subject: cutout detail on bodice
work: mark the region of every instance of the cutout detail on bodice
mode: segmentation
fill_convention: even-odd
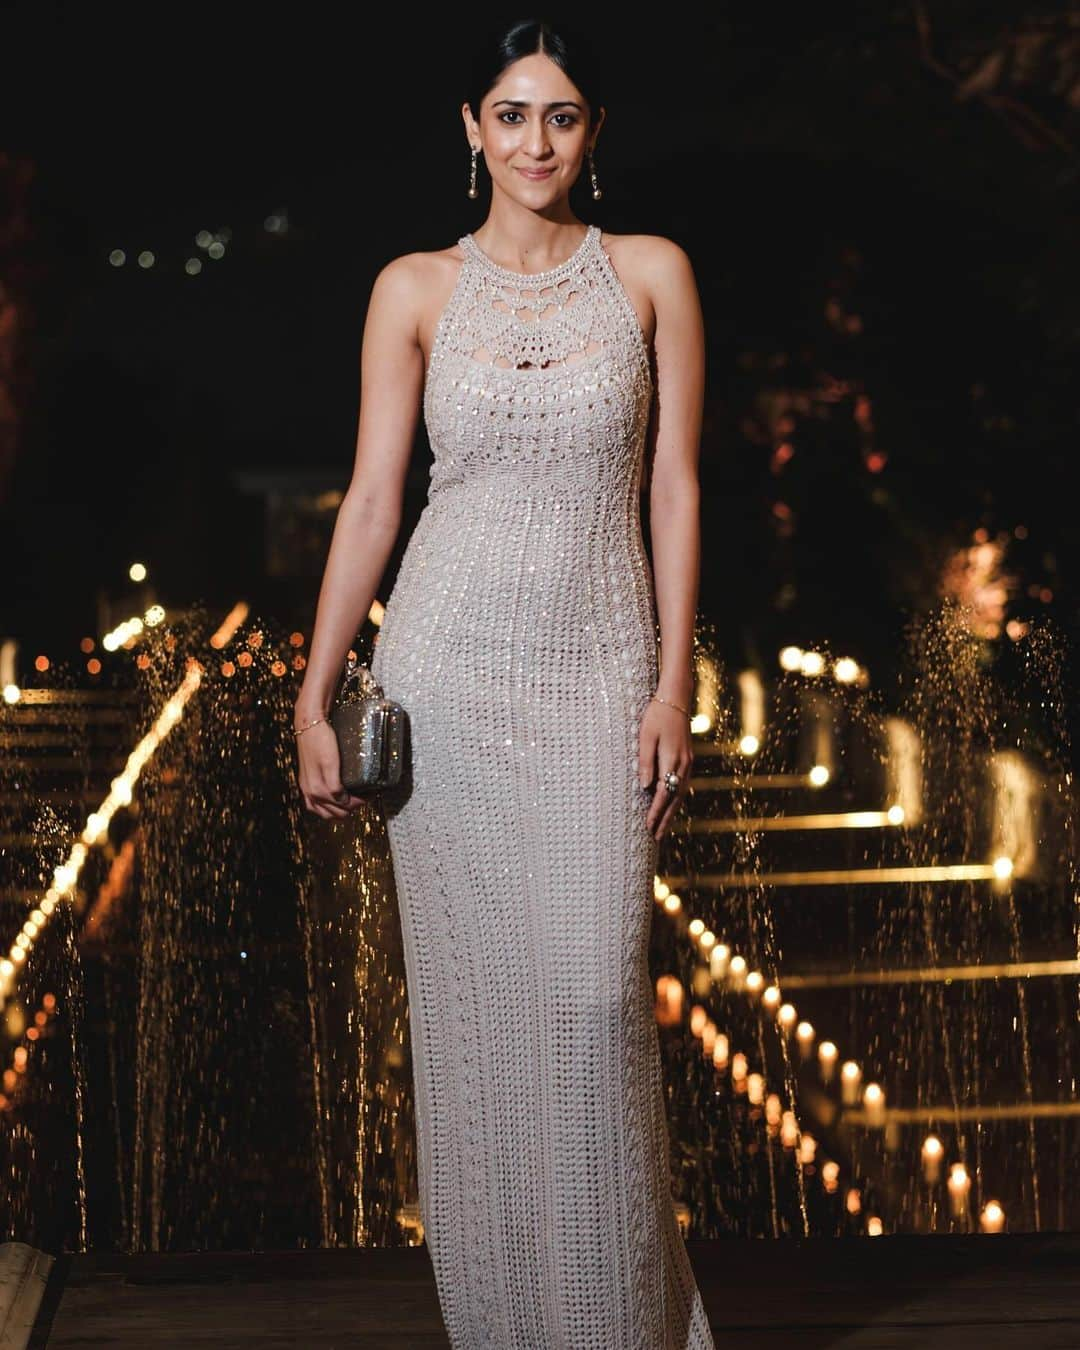
[[[452,339],[457,350],[477,362],[505,369],[527,370],[576,365],[602,351],[612,337],[610,324],[604,324],[605,306],[589,303],[592,289],[603,283],[595,265],[599,250],[600,227],[590,224],[584,238],[572,255],[553,268],[534,274],[515,273],[491,261],[469,233],[457,241],[465,254],[468,276],[461,279],[462,292]]]

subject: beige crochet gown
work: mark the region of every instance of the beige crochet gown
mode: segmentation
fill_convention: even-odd
[[[657,683],[654,583],[642,538],[639,493],[653,378],[640,323],[593,225],[570,258],[543,273],[521,274],[498,267],[467,233],[459,278],[436,329],[424,392],[424,417],[434,455],[427,503],[407,546],[375,646],[372,673],[409,714],[409,764],[403,784],[383,796],[401,919],[410,1012],[420,1208],[446,1329],[454,1350],[701,1350],[714,1345],[672,1205],[668,1134],[647,950],[657,845],[645,825],[649,799],[637,780],[638,721]]]

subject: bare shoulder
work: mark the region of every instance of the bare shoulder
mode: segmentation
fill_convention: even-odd
[[[376,276],[372,291],[371,307],[394,317],[387,320],[408,329],[421,350],[426,362],[432,347],[438,320],[454,290],[464,259],[460,246],[456,243],[443,249],[413,251],[396,256],[384,264]]]
[[[399,255],[386,262],[376,275],[372,291],[378,290],[380,295],[399,300],[423,293],[438,285],[441,277],[453,273],[461,261],[461,250],[455,245],[446,249],[431,251],[415,251]]]
[[[452,290],[463,261],[463,253],[456,243],[448,248],[427,251],[419,250],[398,255],[384,264],[376,275],[372,291],[372,301],[387,304],[406,311],[422,330],[425,326],[425,317],[434,300],[441,306]]]
[[[665,236],[650,234],[615,234],[604,230],[603,242],[617,268],[621,271],[620,263],[624,263],[630,274],[645,281],[669,282],[679,275],[692,275],[692,265],[688,254],[677,242]]]
[[[444,275],[454,275],[464,259],[459,245],[455,244],[443,249],[426,251],[413,251],[396,256],[384,264],[377,276],[376,281],[384,280],[387,288],[407,289],[416,286],[430,285]]]

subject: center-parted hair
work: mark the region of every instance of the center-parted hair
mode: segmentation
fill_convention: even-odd
[[[562,69],[588,102],[590,125],[595,123],[603,102],[606,86],[597,54],[587,37],[573,25],[539,19],[523,19],[489,32],[475,44],[466,93],[474,118],[479,122],[481,102],[508,67],[518,60],[537,53],[543,53]]]

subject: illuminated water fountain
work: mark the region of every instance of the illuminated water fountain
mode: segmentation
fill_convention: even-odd
[[[652,949],[680,1216],[696,1235],[1020,1230],[1075,1225],[1079,1217],[1068,1180],[1079,1114],[1075,1092],[1077,957],[1071,783],[1060,688],[1061,644],[1043,628],[987,664],[988,649],[947,609],[913,632],[905,699],[884,700],[855,661],[819,650],[785,649],[777,672],[725,672],[704,632],[699,646],[694,796],[663,853]],[[0,791],[12,805],[5,859],[3,1134],[8,1235],[48,1246],[168,1249],[359,1245],[418,1241],[407,1008],[391,870],[378,806],[335,825],[303,813],[296,788],[291,713],[305,642],[238,608],[222,622],[197,612],[125,631],[112,684],[90,696],[58,674],[5,704]],[[88,698],[84,721],[63,731],[79,782],[56,783],[58,708]]]
[[[767,715],[760,693],[712,668],[698,688],[721,693],[699,709],[701,731],[693,807],[656,894],[671,919],[667,961],[685,979],[697,1024],[699,1066],[686,1065],[691,1097],[712,1083],[725,1130],[723,1158],[684,1149],[681,1173],[702,1233],[993,1231],[1072,1227],[1080,1218],[1070,1171],[1076,1143],[1077,928],[1071,765],[1062,704],[1060,641],[1049,627],[1034,627],[1023,642],[998,654],[972,634],[959,607],[947,606],[913,629],[903,705],[886,710],[855,663],[824,650],[785,649]],[[764,1214],[744,1204],[754,1192],[769,1196]],[[765,1107],[754,1102],[754,1072],[764,1080]],[[713,1027],[724,1052],[720,1060],[701,1027]],[[706,642],[700,660],[713,666]]]

